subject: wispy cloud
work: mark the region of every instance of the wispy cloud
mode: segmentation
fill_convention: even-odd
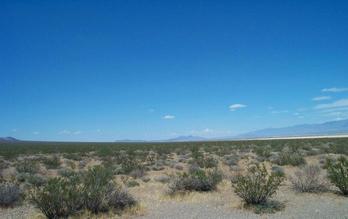
[[[290,112],[287,110],[274,110],[270,112],[273,114],[277,114],[286,113]]]
[[[339,100],[338,100],[334,102],[326,104],[320,104],[316,106],[315,105],[315,109],[328,109],[335,108],[344,107],[348,107],[348,99],[341,99]]]
[[[41,133],[38,131],[34,131],[33,134],[35,135],[39,135]]]
[[[343,92],[348,91],[348,88],[341,88],[333,87],[331,88],[326,88],[322,89],[322,92],[332,92],[336,93],[339,92]]]
[[[79,131],[75,131],[74,130],[73,135],[78,135],[82,133],[82,131],[81,131],[77,130]]]
[[[59,134],[63,134],[67,135],[71,134],[71,131],[67,130],[63,130],[59,132]]]
[[[233,104],[229,106],[230,111],[235,111],[239,109],[247,107],[247,105],[241,104]]]
[[[161,118],[167,120],[175,119],[175,116],[173,115],[165,115]]]
[[[82,133],[83,132],[79,130],[75,131],[65,130],[63,130],[59,132],[59,134],[64,135],[78,135]]]
[[[320,96],[312,98],[313,101],[320,101],[327,100],[331,99],[331,96]]]

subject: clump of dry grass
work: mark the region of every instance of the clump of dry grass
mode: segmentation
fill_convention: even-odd
[[[305,192],[314,193],[327,191],[328,187],[328,184],[324,177],[320,167],[316,165],[306,165],[299,170],[294,173],[296,174],[292,177],[290,179],[295,190],[301,192]]]

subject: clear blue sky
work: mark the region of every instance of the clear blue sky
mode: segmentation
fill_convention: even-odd
[[[21,139],[42,140],[110,141],[118,139],[162,139],[185,135],[196,135],[208,137],[230,136],[244,132],[267,127],[278,127],[304,123],[315,123],[348,117],[348,74],[348,1],[293,1],[132,1],[121,0],[117,1],[25,1],[1,1],[0,16],[0,136],[13,136]]]

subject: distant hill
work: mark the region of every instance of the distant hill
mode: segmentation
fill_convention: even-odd
[[[173,142],[180,142],[195,141],[203,141],[207,140],[206,138],[197,136],[187,135],[189,136],[181,136],[174,138],[166,140],[166,141]]]
[[[16,142],[21,141],[17,139],[12,137],[0,137],[0,142]]]
[[[271,128],[253,131],[233,137],[236,138],[254,138],[277,137],[281,137],[302,136],[327,135],[344,134],[348,134],[348,118],[347,120],[333,121],[323,123],[319,124],[305,124],[286,127],[280,128]]]
[[[125,143],[130,142],[128,143],[136,142],[134,143],[139,142],[147,142],[144,140],[139,140],[125,139],[119,139],[121,140],[117,140],[114,142]]]

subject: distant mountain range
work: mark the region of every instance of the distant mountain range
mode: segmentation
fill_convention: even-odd
[[[348,118],[347,120],[333,121],[317,124],[305,124],[286,127],[278,128],[270,128],[258,130],[242,134],[235,136],[220,138],[206,138],[198,136],[186,135],[188,136],[180,136],[173,138],[165,140],[148,141],[142,140],[135,140],[127,139],[114,141],[117,142],[186,142],[203,141],[226,140],[250,139],[265,138],[290,137],[320,136],[339,135],[348,135]],[[0,142],[16,142],[21,141],[15,138],[11,137],[0,137]]]
[[[11,137],[0,137],[0,142],[18,142],[19,140],[15,138]]]
[[[348,134],[348,120],[341,120],[339,121],[332,121],[319,124],[305,124],[286,127],[280,128],[271,128],[253,131],[254,132],[250,132],[233,137],[238,139],[246,138],[256,138],[275,137],[279,137],[310,136],[327,135]]]
[[[187,136],[178,136],[178,137],[166,140],[164,141],[175,142],[179,142],[194,141],[203,141],[208,140],[207,138],[196,136],[189,135]]]

